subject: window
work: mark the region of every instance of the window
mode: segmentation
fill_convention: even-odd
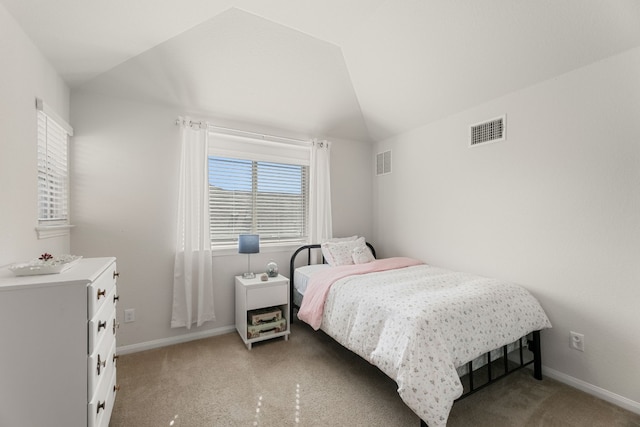
[[[69,181],[68,160],[68,136],[72,134],[70,126],[56,116],[41,100],[37,100],[37,126],[38,148],[37,152],[38,174],[38,226],[37,230],[40,238],[68,234],[69,225],[68,188]]]
[[[260,234],[261,244],[292,242],[298,243],[307,241],[308,217],[308,159],[309,147],[303,147],[303,155],[300,147],[288,147],[284,144],[270,144],[270,151],[265,149],[265,141],[249,142],[245,139],[242,144],[235,140],[233,150],[222,149],[229,137],[214,137],[208,160],[210,226],[213,247],[236,245],[238,234]],[[272,153],[266,156],[267,151]]]

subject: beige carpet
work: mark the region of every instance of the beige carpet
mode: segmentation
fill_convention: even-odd
[[[118,382],[121,386],[112,415],[111,427],[179,426],[183,427],[220,426],[419,426],[419,419],[397,396],[395,383],[361,358],[346,350],[322,333],[315,332],[300,322],[293,324],[289,342],[280,338],[259,343],[249,352],[236,333],[123,356],[118,361]],[[448,426],[580,426],[640,426],[640,416],[631,413],[550,379],[535,381],[528,370],[523,370],[455,404],[450,416]]]

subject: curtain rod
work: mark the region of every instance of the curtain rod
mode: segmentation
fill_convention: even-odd
[[[262,140],[271,139],[275,139],[289,141],[300,144],[310,145],[312,141],[273,135],[264,134],[248,131],[218,126],[202,121],[197,121],[189,120],[188,123],[185,119],[177,118],[175,123],[176,125],[185,124],[186,126],[187,122],[189,126],[195,125],[200,127],[205,126],[209,129],[213,129],[218,130],[229,133],[239,133],[247,135],[250,135],[255,138],[264,139]]]

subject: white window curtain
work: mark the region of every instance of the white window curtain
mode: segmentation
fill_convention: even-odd
[[[331,193],[330,176],[330,143],[327,141],[320,141],[314,140],[312,144],[310,160],[310,193],[309,208],[310,226],[309,235],[311,243],[320,243],[332,237]]]
[[[177,120],[181,130],[181,156],[176,247],[174,273],[173,305],[171,327],[185,327],[189,330],[193,324],[200,326],[205,322],[215,320],[212,272],[212,260],[208,200],[209,196],[207,160],[208,152],[208,133],[205,124],[192,124],[189,118]]]

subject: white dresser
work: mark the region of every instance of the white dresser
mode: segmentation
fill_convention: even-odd
[[[0,426],[33,427],[82,427],[108,427],[116,392],[116,332],[117,274],[115,258],[86,258],[60,274],[15,277],[7,268],[0,270]]]

